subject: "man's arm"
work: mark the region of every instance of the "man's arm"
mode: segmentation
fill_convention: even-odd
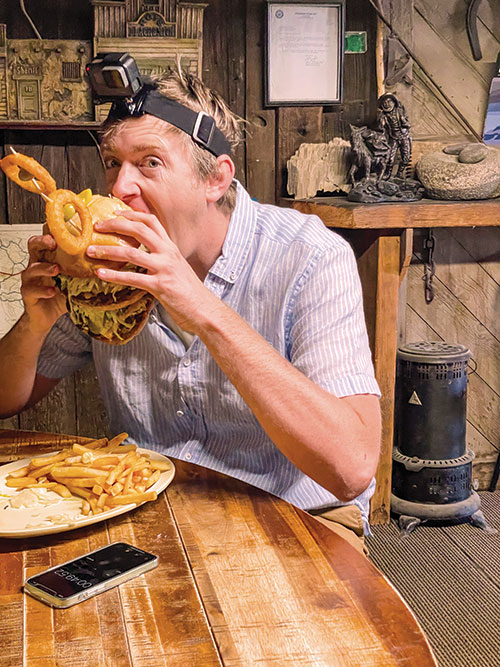
[[[375,395],[356,395],[338,398],[314,383],[284,358],[237,314],[219,300],[207,320],[198,327],[196,333],[203,341],[221,368],[249,406],[272,441],[296,466],[342,501],[352,500],[366,489],[375,473],[379,455],[381,426],[379,400]]]
[[[25,307],[25,311],[19,320],[0,342],[0,376],[3,380],[0,384],[0,417],[7,417],[16,414],[26,407],[33,405],[44,396],[57,384],[57,380],[50,380],[36,374],[37,361],[43,343],[53,324],[66,310],[64,297],[52,286],[52,279],[59,271],[59,266],[37,261],[37,257],[41,251],[55,247],[53,238],[47,235],[42,237],[31,237],[28,247],[30,256],[28,267],[22,273],[21,293]]]
[[[36,374],[36,369],[39,352],[45,336],[41,336],[31,328],[27,317],[23,315],[17,323],[4,338],[0,340],[0,375],[4,380],[0,385],[0,418],[5,418],[18,413],[26,407],[33,405],[46,395],[57,384],[58,380],[53,380]]]
[[[272,441],[296,466],[342,501],[352,500],[367,488],[376,470],[380,445],[380,410],[376,395],[364,394],[338,398],[315,383],[283,357],[256,331],[206,287],[163,230],[155,216],[134,211],[125,211],[120,218],[99,223],[99,231],[111,231],[134,237],[151,250],[146,254],[141,249],[98,246],[87,252],[93,257],[132,262],[149,270],[147,274],[98,269],[100,279],[145,289],[154,295],[181,328],[198,336],[205,344],[216,361],[249,406]]]

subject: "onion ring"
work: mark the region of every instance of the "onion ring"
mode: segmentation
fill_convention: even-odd
[[[70,255],[76,255],[84,253],[91,241],[93,230],[93,225],[91,215],[87,206],[76,193],[68,190],[59,189],[52,192],[46,206],[46,214],[47,222],[51,235],[53,236],[61,250]],[[63,209],[66,203],[71,203],[74,207],[79,215],[82,227],[81,234],[77,236],[70,232],[65,222]]]
[[[56,190],[56,182],[46,169],[33,158],[20,153],[15,153],[6,156],[0,160],[0,166],[8,178],[24,189],[36,194],[42,194],[49,195]],[[20,170],[27,172],[33,177],[28,180],[20,179]]]

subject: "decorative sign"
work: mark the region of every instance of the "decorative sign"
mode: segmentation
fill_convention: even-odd
[[[127,37],[176,37],[176,23],[167,23],[164,18],[156,11],[145,11],[136,22],[131,22],[127,23]]]
[[[176,66],[179,58],[182,67],[197,75],[202,72],[202,54],[203,14],[206,4],[173,0],[160,0],[145,2],[138,0],[92,0],[94,12],[94,41],[35,39],[12,40],[7,38],[6,24],[0,24],[0,128],[3,123],[58,125],[95,125],[108,115],[109,105],[93,106],[89,88],[84,79],[85,66],[97,53],[128,52],[134,57],[143,74],[160,74]]]
[[[8,332],[23,313],[24,308],[20,293],[21,279],[19,273],[27,266],[28,258],[27,242],[30,237],[42,233],[42,224],[27,224],[25,225],[0,225],[0,339]],[[3,275],[5,274],[18,274],[16,275]]]

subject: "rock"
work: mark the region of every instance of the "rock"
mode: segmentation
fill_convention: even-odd
[[[483,146],[479,144],[468,144],[457,154],[451,154],[440,151],[429,153],[421,157],[416,166],[416,173],[428,196],[435,199],[456,200],[487,199],[500,196],[500,150],[493,147],[484,146],[486,153],[484,159],[476,163],[465,163],[459,161],[459,156],[466,147],[473,146]]]
[[[458,161],[462,163],[473,164],[478,163],[485,159],[488,153],[488,149],[487,146],[481,143],[474,143],[476,144],[471,144],[463,148],[460,152],[458,156]]]
[[[447,154],[456,155],[457,155],[466,147],[470,145],[470,143],[466,142],[461,142],[463,143],[459,143],[446,146],[443,148],[443,152]]]

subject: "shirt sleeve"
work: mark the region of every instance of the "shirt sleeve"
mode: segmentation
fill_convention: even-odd
[[[347,242],[337,234],[331,231],[332,239],[328,247],[317,252],[297,287],[290,330],[290,359],[294,366],[317,384],[338,397],[359,394],[374,394],[380,397],[380,390],[375,379],[364,316],[361,284],[353,251]]]
[[[90,339],[74,325],[67,314],[59,318],[52,328],[44,342],[38,359],[37,372],[42,375],[49,378],[62,378],[70,375],[87,365],[92,359],[92,347]]]

